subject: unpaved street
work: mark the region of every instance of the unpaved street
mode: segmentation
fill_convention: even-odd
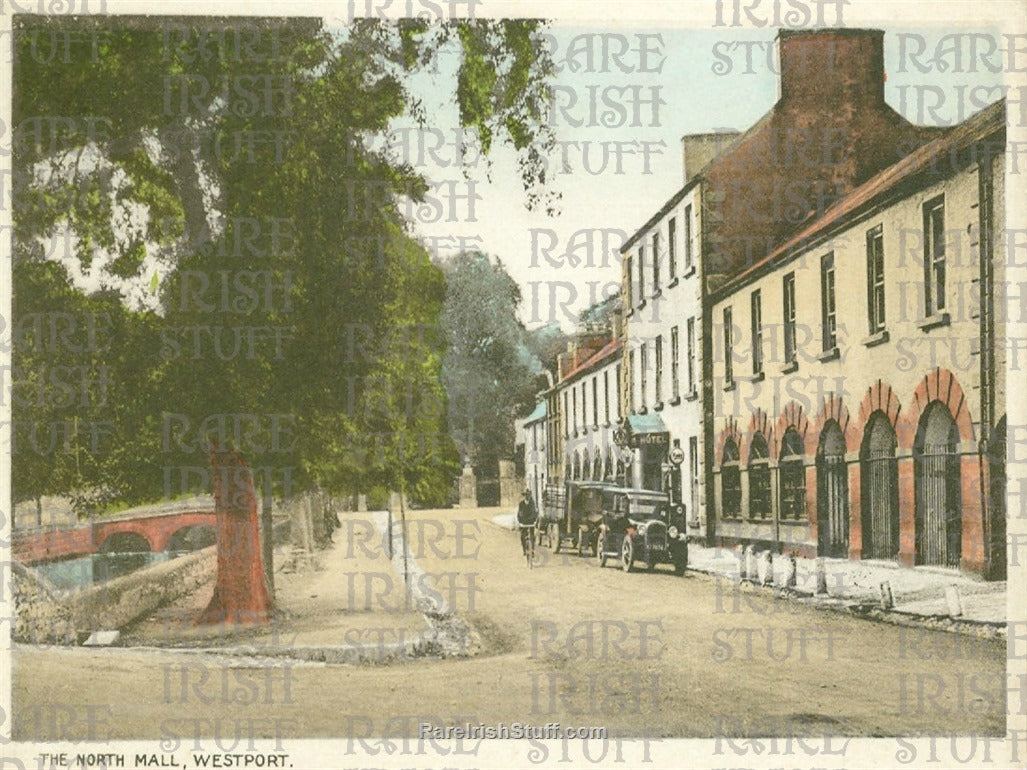
[[[770,592],[731,585],[695,572],[676,578],[668,566],[626,575],[613,565],[600,569],[593,559],[542,551],[542,564],[530,571],[521,557],[516,535],[489,522],[496,509],[409,512],[410,548],[424,576],[475,627],[482,652],[466,659],[428,659],[384,665],[302,665],[279,660],[268,670],[258,661],[160,651],[20,648],[14,654],[13,694],[15,735],[18,740],[105,738],[166,739],[168,747],[186,747],[196,733],[217,734],[226,743],[251,736],[344,738],[377,735],[415,735],[418,723],[511,722],[608,727],[611,736],[713,737],[720,735],[799,735],[1003,734],[1005,723],[1005,642],[877,623],[776,598]],[[345,559],[347,549],[376,546],[363,532],[357,544],[344,526],[326,559]],[[370,595],[379,606],[381,629],[396,628],[388,609],[395,596],[380,594],[381,574]],[[338,586],[340,601],[354,590],[365,599],[361,583]]]

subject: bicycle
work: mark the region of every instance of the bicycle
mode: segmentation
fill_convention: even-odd
[[[535,541],[535,530],[536,526],[534,523],[529,525],[519,524],[521,534],[521,541],[528,568],[533,569],[536,558]]]

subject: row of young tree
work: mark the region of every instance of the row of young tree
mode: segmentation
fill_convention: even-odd
[[[445,502],[462,457],[493,441],[492,429],[509,445],[513,413],[530,401],[539,364],[516,317],[517,288],[501,267],[482,255],[463,255],[440,267],[410,233],[399,202],[423,199],[428,185],[421,172],[365,141],[401,117],[429,120],[408,84],[450,53],[460,57],[452,92],[463,128],[476,137],[484,153],[503,142],[518,152],[527,206],[550,205],[544,161],[553,139],[545,121],[545,86],[553,68],[537,37],[540,21],[356,22],[341,32],[326,31],[317,19],[18,17],[14,19],[13,170],[14,185],[12,482],[16,501],[69,494],[82,512],[209,489],[209,446],[235,446],[253,468],[265,502],[316,487],[335,494],[401,488],[426,505]],[[500,302],[468,303],[474,293]]]

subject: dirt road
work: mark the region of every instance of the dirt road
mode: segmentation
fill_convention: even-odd
[[[416,735],[418,723],[447,724],[513,722],[607,727],[610,735],[682,737],[801,735],[1003,734],[1005,727],[1005,642],[881,624],[806,606],[695,573],[676,578],[668,567],[628,574],[574,555],[543,553],[542,564],[529,571],[520,553],[516,534],[489,523],[495,510],[410,512],[410,547],[426,587],[445,597],[477,629],[484,652],[470,659],[431,659],[380,666],[317,666],[158,651],[19,648],[14,654],[13,691],[15,737],[19,740],[77,740],[85,738],[164,739],[168,746],[186,746],[195,734],[216,731],[227,743],[255,736],[360,738],[375,735]],[[381,629],[392,628],[386,593],[381,593]],[[344,526],[332,558],[345,558],[348,537]],[[381,546],[364,537],[359,548]]]

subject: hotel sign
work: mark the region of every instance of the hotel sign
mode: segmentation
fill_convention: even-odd
[[[656,447],[665,447],[669,445],[669,432],[660,432],[656,433],[649,433],[637,434],[632,437],[631,445],[634,447],[643,447],[647,448]]]

